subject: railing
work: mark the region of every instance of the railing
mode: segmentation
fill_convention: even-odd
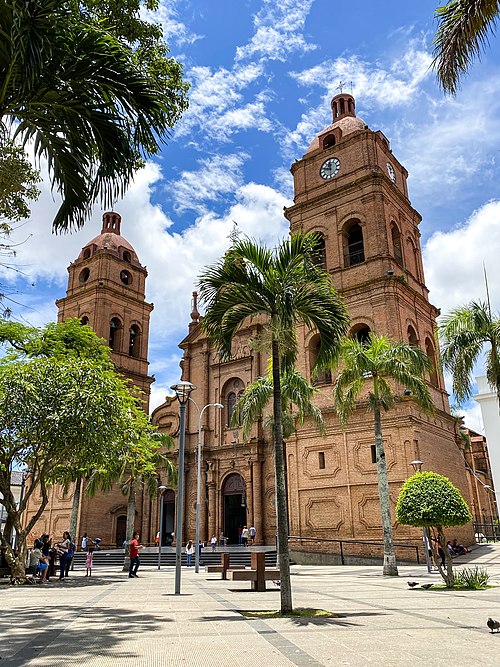
[[[350,554],[344,554],[345,545],[369,545],[378,547],[383,550],[384,546],[383,542],[370,541],[366,540],[334,539],[302,537],[300,536],[289,536],[289,544],[292,539],[301,542],[324,543],[339,544],[339,553],[341,564],[345,566],[345,556]],[[415,554],[417,564],[420,564],[419,546],[397,543],[393,543],[394,548],[412,550]],[[330,551],[318,551],[315,553],[333,553]],[[362,557],[366,554],[358,553],[357,552],[356,556]]]
[[[484,523],[474,523],[474,532],[476,537],[476,541],[479,542],[483,541],[483,538],[489,541],[500,541],[500,527],[494,519],[493,521]]]

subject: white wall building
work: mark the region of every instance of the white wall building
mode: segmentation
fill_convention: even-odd
[[[500,416],[498,399],[496,393],[489,384],[486,376],[476,377],[478,388],[478,393],[473,397],[480,405],[486,438],[488,443],[488,449],[493,480],[495,489],[500,490]]]

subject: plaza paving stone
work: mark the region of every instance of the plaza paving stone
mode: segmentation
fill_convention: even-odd
[[[500,633],[491,635],[485,623],[489,616],[500,620],[500,545],[481,545],[468,557],[456,559],[456,567],[479,565],[488,568],[494,588],[483,591],[409,590],[406,580],[441,583],[439,575],[426,573],[424,566],[400,566],[400,577],[382,577],[380,566],[292,566],[293,606],[321,608],[340,614],[338,618],[246,619],[237,610],[278,609],[280,591],[271,583],[267,593],[250,592],[248,582],[221,581],[216,575],[195,574],[194,568],[183,568],[181,596],[174,596],[174,568],[141,568],[139,578],[130,580],[127,574],[108,568],[95,568],[92,578],[85,578],[83,570],[75,570],[67,582],[23,587],[0,586],[0,667],[53,667],[65,664],[87,667],[182,667],[274,667],[359,666],[456,665],[500,666]]]

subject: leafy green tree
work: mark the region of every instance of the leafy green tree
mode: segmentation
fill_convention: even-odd
[[[125,191],[142,159],[157,153],[186,106],[186,89],[179,64],[164,57],[161,72],[159,54],[152,57],[157,69],[152,70],[117,31],[112,32],[86,7],[93,19],[88,21],[75,4],[63,0],[13,0],[0,6],[0,125],[13,131],[12,139],[23,144],[32,141],[36,158],[46,157],[53,189],[61,195],[62,202],[52,225],[56,232],[82,226],[94,202],[101,199],[106,207]],[[118,1],[113,12],[116,16],[121,9]],[[123,14],[122,25],[127,21]]]
[[[97,491],[110,492],[116,482],[119,486],[122,492],[128,498],[127,507],[126,539],[129,543],[133,536],[136,510],[136,494],[141,488],[145,488],[150,498],[157,497],[158,491],[159,470],[162,470],[167,477],[161,481],[169,485],[175,484],[177,479],[177,470],[171,461],[160,449],[173,447],[174,441],[169,435],[156,433],[144,413],[142,419],[137,419],[135,432],[123,444],[123,449],[119,458],[93,470],[89,478],[86,493],[92,497]]]
[[[492,315],[489,305],[485,303],[472,301],[468,304],[451,311],[441,322],[438,330],[441,341],[441,356],[445,368],[451,372],[453,379],[453,391],[458,401],[462,402],[470,397],[474,366],[487,345],[488,347],[486,354],[486,376],[491,386],[495,388],[500,405],[500,317]]]
[[[436,529],[438,543],[445,552],[446,560],[446,569],[441,568],[441,560],[438,556],[436,542],[431,542],[440,573],[448,587],[452,587],[454,582],[451,556],[446,548],[445,527],[465,525],[472,520],[470,511],[459,490],[445,477],[433,472],[419,472],[406,480],[400,492],[396,506],[396,516],[399,524]]]
[[[387,411],[394,405],[395,397],[390,380],[395,381],[404,388],[409,389],[417,403],[424,411],[432,412],[433,404],[424,374],[431,371],[432,366],[428,357],[420,348],[371,333],[366,342],[361,342],[353,338],[345,339],[341,353],[343,365],[334,383],[334,407],[338,413],[341,425],[346,425],[352,413],[356,410],[358,400],[368,389],[368,405],[374,416],[374,424],[378,483],[384,543],[384,554],[383,575],[397,576],[398,572],[393,544],[389,486],[385,453],[382,432],[381,410]]]
[[[335,291],[329,275],[322,269],[318,258],[320,247],[319,238],[313,234],[304,235],[299,233],[281,242],[277,248],[271,250],[249,239],[237,239],[223,258],[211,267],[206,268],[200,277],[200,295],[207,308],[201,325],[217,348],[222,359],[230,358],[233,338],[243,325],[254,318],[264,322],[270,344],[272,360],[275,469],[278,528],[278,550],[280,554],[281,613],[292,612],[292,594],[290,576],[285,476],[282,444],[283,436],[281,374],[293,368],[297,354],[296,327],[301,324],[318,331],[321,337],[318,359],[319,366],[332,364],[336,359],[341,339],[347,329],[348,317],[345,306]]]
[[[10,569],[12,582],[25,581],[26,538],[37,522],[48,502],[48,485],[63,482],[68,472],[106,464],[120,456],[125,442],[129,440],[135,431],[135,417],[139,410],[125,383],[117,377],[114,371],[91,359],[65,357],[60,359],[41,357],[3,364],[0,368],[0,495],[0,502],[6,509],[9,524],[17,532],[17,543],[15,552],[10,543],[10,532],[4,531],[0,536],[0,547]],[[16,467],[29,471],[29,477],[22,503],[17,506],[10,488],[10,472]],[[28,501],[34,506],[36,489],[40,490],[40,502],[33,515],[23,526],[22,517]]]
[[[0,132],[0,218],[2,222],[0,226],[0,232],[4,237],[10,234],[11,228],[8,222],[17,222],[30,216],[29,202],[37,199],[40,192],[36,186],[41,180],[39,173],[34,169],[22,147],[7,138],[2,137]],[[3,242],[0,246],[0,251],[4,252],[12,247]]]
[[[437,72],[438,81],[445,92],[455,95],[458,89],[461,76],[465,74],[475,60],[480,58],[481,54],[489,42],[489,34],[493,34],[498,20],[500,10],[498,0],[452,0],[446,4],[437,8],[435,14],[438,20],[438,27],[433,44],[434,48],[434,58],[433,65]]]

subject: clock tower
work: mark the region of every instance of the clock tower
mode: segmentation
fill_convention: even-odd
[[[424,462],[423,470],[433,470],[449,477],[468,500],[469,494],[463,457],[455,439],[456,420],[450,416],[448,398],[437,359],[435,336],[436,318],[440,313],[428,300],[421,257],[419,224],[422,218],[409,201],[407,185],[408,172],[391,151],[390,142],[381,131],[373,131],[355,112],[355,100],[351,94],[341,93],[331,100],[332,122],[315,137],[303,157],[293,164],[294,205],[284,211],[292,231],[315,232],[321,235],[324,244],[322,260],[340,295],[344,298],[351,317],[351,334],[363,341],[370,332],[409,342],[424,349],[434,363],[434,369],[427,379],[436,409],[434,417],[423,415],[404,386],[393,409],[383,415],[383,432],[393,510],[401,485],[413,472],[409,462],[418,459]],[[348,425],[346,432],[342,432],[332,411],[332,376],[326,372],[315,378],[312,374],[319,344],[318,334],[305,329],[301,331],[303,352],[299,362],[302,372],[318,385],[318,402],[323,411],[328,433],[326,440],[307,428],[298,434],[294,443],[287,443],[288,485],[297,490],[289,497],[290,533],[294,535],[319,535],[329,527],[332,536],[361,538],[380,537],[381,526],[374,451],[373,419],[365,403],[360,402]],[[394,537],[412,537],[410,528],[398,526]]]

